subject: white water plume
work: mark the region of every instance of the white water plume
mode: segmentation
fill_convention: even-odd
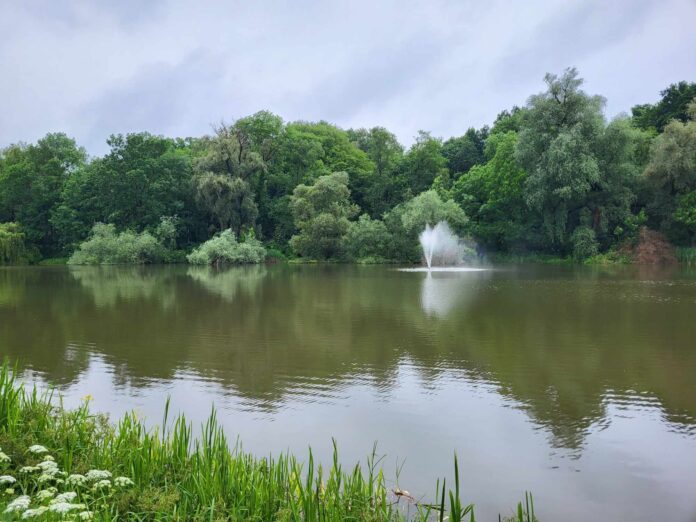
[[[419,240],[421,245],[428,269],[432,268],[434,264],[441,265],[457,265],[463,263],[464,253],[463,254],[464,247],[460,244],[458,236],[453,233],[446,221],[441,221],[433,227],[427,224],[423,232],[419,235]]]

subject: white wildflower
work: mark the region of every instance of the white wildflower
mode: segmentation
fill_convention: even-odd
[[[57,495],[55,499],[51,501],[51,504],[58,503],[70,503],[77,498],[77,493],[75,492],[67,492]]]
[[[78,514],[78,518],[81,520],[92,520],[93,518],[94,513],[91,511],[83,511]]]
[[[15,491],[14,488],[8,488],[6,489],[5,490],[5,494],[10,495],[14,495]]]
[[[16,498],[11,502],[8,505],[5,510],[5,513],[20,512],[24,511],[28,509],[30,504],[30,497],[27,495],[21,495]]]
[[[43,458],[43,461],[55,461],[55,458],[53,456],[49,455],[45,455]]]
[[[28,452],[35,454],[39,454],[48,453],[48,449],[41,445],[33,445],[28,448]]]
[[[56,478],[55,474],[47,473],[43,473],[37,478],[38,482],[42,484],[48,482],[50,482],[56,480]]]
[[[110,479],[112,477],[112,473],[106,470],[89,470],[86,475],[86,478],[90,481],[97,481],[106,479]]]
[[[72,474],[67,477],[67,483],[71,485],[83,485],[87,483],[88,479],[84,475],[78,474]]]
[[[96,490],[103,489],[107,489],[111,487],[111,481],[105,479],[97,482],[93,485],[92,489],[96,491]]]
[[[44,501],[52,498],[55,494],[55,488],[49,488],[40,491],[36,493],[35,497],[38,502],[44,502]]]
[[[0,477],[0,485],[8,484],[12,484],[16,482],[16,480],[13,476],[7,475],[3,475],[1,476]]]
[[[9,456],[0,450],[0,463],[9,463],[11,460]]]
[[[60,470],[56,462],[51,460],[47,460],[43,461],[36,465],[36,467],[42,470],[47,473],[55,474]]]
[[[40,468],[36,466],[25,466],[21,468],[20,467],[19,473],[33,473],[41,470],[40,469]]]
[[[114,479],[114,484],[118,487],[124,487],[133,486],[134,482],[129,478],[124,476],[119,476]]]
[[[33,509],[29,509],[24,512],[22,516],[22,519],[28,519],[42,516],[48,509],[46,506],[42,506]]]
[[[48,507],[48,510],[54,513],[62,514],[66,514],[71,511],[78,510],[84,510],[87,506],[84,504],[74,504],[67,502],[59,502],[55,503],[51,503]]]

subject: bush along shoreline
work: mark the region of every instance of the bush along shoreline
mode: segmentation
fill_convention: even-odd
[[[461,503],[458,463],[454,460],[455,479],[453,487],[444,480],[436,482],[435,495],[429,502],[414,498],[408,491],[388,488],[375,451],[368,458],[365,466],[342,467],[336,449],[329,468],[315,463],[311,452],[304,463],[288,453],[259,459],[243,451],[239,445],[230,445],[213,411],[197,437],[183,415],[168,421],[169,407],[167,402],[162,427],[149,429],[131,412],[113,424],[103,415],[91,413],[86,399],[78,409],[64,409],[61,400],[50,391],[41,393],[18,382],[11,367],[5,362],[0,372],[0,520],[175,520],[340,521],[456,520],[475,521],[474,505]],[[535,522],[533,502],[529,494],[507,521]]]
[[[31,264],[68,258],[72,264],[117,264],[184,263],[188,254],[195,264],[236,264],[257,262],[262,246],[272,258],[364,263],[418,263],[421,258],[417,235],[426,227],[445,220],[454,233],[476,247],[476,255],[570,259],[574,263],[607,264],[628,262],[627,249],[639,242],[642,228],[662,235],[665,245],[661,252],[650,248],[638,256],[643,264],[677,247],[679,257],[667,256],[693,264],[696,232],[696,83],[683,81],[666,87],[656,104],[635,105],[629,115],[607,118],[604,97],[585,91],[579,71],[573,68],[544,76],[544,89],[529,97],[526,105],[504,108],[492,123],[445,139],[420,130],[407,148],[385,127],[343,129],[324,121],[287,121],[266,110],[218,126],[208,135],[177,138],[138,132],[111,135],[104,155],[90,157],[85,149],[64,133],[50,133],[34,143],[16,143],[0,149],[0,264]]]

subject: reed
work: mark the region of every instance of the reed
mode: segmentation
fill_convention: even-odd
[[[332,463],[326,468],[317,464],[311,451],[303,463],[289,453],[259,458],[243,451],[239,443],[230,443],[220,426],[214,409],[196,437],[184,415],[169,419],[170,406],[167,400],[161,425],[150,429],[132,413],[111,424],[105,416],[90,412],[88,399],[76,409],[65,409],[59,396],[26,388],[15,380],[15,373],[6,362],[0,370],[0,520],[15,520],[33,518],[44,520],[181,520],[204,521],[231,520],[276,521],[385,521],[406,520],[475,521],[474,505],[461,503],[458,459],[454,459],[455,489],[448,489],[444,480],[436,486],[436,502],[429,504],[418,501],[405,491],[388,489],[375,448],[364,464],[345,469],[339,460],[335,442]],[[519,505],[515,521],[530,522],[535,519],[527,496],[527,505]]]
[[[689,266],[696,265],[696,247],[678,247],[676,250],[676,254],[678,261],[685,264]]]

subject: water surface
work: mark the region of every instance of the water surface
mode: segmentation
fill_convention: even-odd
[[[179,267],[95,268],[38,267],[0,269],[0,355],[19,359],[24,378],[58,386],[73,405],[89,394],[96,409],[118,415],[133,407],[156,424],[168,394],[176,408],[198,423],[206,418],[213,403],[231,438],[240,437],[246,449],[261,455],[288,449],[303,455],[310,444],[319,458],[328,459],[333,436],[346,463],[365,458],[376,440],[391,485],[400,466],[399,486],[431,500],[437,476],[451,475],[453,451],[459,454],[465,500],[474,500],[481,520],[496,520],[499,511],[506,515],[526,489],[533,491],[541,520],[696,520],[696,273],[682,269],[590,268],[531,266],[462,272],[403,272],[388,267],[276,266],[222,269]]]

